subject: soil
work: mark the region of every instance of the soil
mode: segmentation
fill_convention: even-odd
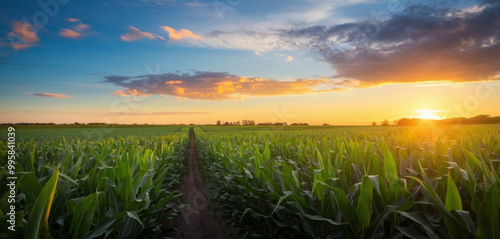
[[[188,164],[188,171],[184,178],[183,184],[179,190],[184,194],[184,200],[189,206],[182,210],[182,218],[175,221],[173,227],[177,228],[182,232],[169,235],[174,238],[201,239],[222,239],[229,238],[229,236],[223,229],[222,223],[214,217],[213,211],[210,207],[207,199],[205,195],[205,189],[199,174],[198,161],[196,155],[196,150],[194,142],[194,132],[193,128],[190,128],[189,136],[190,138],[190,145],[187,164]]]

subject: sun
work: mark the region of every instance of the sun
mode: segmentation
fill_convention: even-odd
[[[414,118],[425,119],[439,120],[445,118],[435,115],[435,113],[442,112],[441,110],[416,110],[415,112],[419,113],[419,115]]]

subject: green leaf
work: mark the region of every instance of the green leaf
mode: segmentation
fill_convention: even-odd
[[[462,202],[460,194],[450,174],[448,172],[447,189],[445,204],[446,209],[450,211],[453,210],[462,210]]]
[[[29,204],[34,203],[36,199],[40,193],[42,189],[42,187],[35,175],[34,172],[21,172],[23,173],[18,173],[22,175],[20,178],[18,183],[21,191],[22,192],[26,195],[26,203]]]
[[[90,239],[99,237],[103,234],[118,220],[117,218],[107,217],[106,217],[93,229],[86,235],[85,239]]]
[[[99,193],[94,193],[87,196],[73,208],[73,216],[69,232],[69,237],[74,239],[79,238],[84,238],[90,228],[93,216],[96,209],[97,204],[97,200]]]
[[[397,166],[394,159],[392,154],[385,142],[381,142],[383,143],[380,143],[381,148],[384,158],[384,171],[385,175],[389,182],[399,179],[398,177],[398,173]]]
[[[360,194],[358,200],[358,204],[356,208],[356,214],[358,218],[358,222],[362,229],[364,229],[369,226],[370,221],[372,213],[372,205],[373,189],[373,185],[368,176],[364,175],[366,176],[363,176],[360,190]]]
[[[133,219],[137,221],[141,224],[142,227],[144,227],[144,225],[140,219],[137,213],[138,212],[132,211],[133,212],[127,211],[127,216],[128,216]]]
[[[263,151],[262,155],[264,160],[270,160],[271,156],[270,150],[268,145],[266,142],[266,144]]]
[[[58,180],[59,176],[59,169],[53,173],[53,174],[49,181],[45,184],[37,198],[34,205],[31,210],[26,226],[23,236],[30,239],[39,239],[43,234],[43,238],[47,238],[50,236],[48,224],[48,220],[53,199],[55,193]]]
[[[488,189],[484,198],[482,202],[477,216],[478,220],[478,225],[477,234],[480,239],[500,238],[500,182],[494,184]]]
[[[426,234],[427,237],[433,239],[437,239],[441,238],[437,232],[434,229],[428,218],[421,212],[411,212],[397,211],[398,210],[394,211],[409,219],[415,222],[416,223],[425,230]],[[400,230],[402,233],[406,235],[405,232],[404,232]],[[402,228],[397,228],[400,229]]]

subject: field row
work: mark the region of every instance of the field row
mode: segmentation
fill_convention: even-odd
[[[234,237],[270,238],[496,238],[500,233],[500,126],[485,126],[432,127],[424,128],[386,127],[296,127],[195,127],[196,146],[200,168],[210,202],[220,213]],[[36,131],[31,137],[25,130],[25,136],[16,143],[15,151],[17,179],[15,233],[1,231],[0,238],[18,237],[31,238],[158,238],[175,229],[165,226],[167,222],[179,217],[182,208],[186,207],[178,188],[186,168],[188,141],[187,127],[155,127],[134,136],[122,136],[127,132],[134,135],[133,129],[119,129],[106,137],[90,137],[74,134],[74,129],[69,129],[67,138],[58,136],[40,137]],[[6,164],[0,168],[0,227],[8,229],[9,193]],[[4,159],[11,155],[10,149],[1,147],[0,154]],[[149,132],[154,136],[143,135]]]
[[[183,133],[164,136],[114,137],[96,139],[76,138],[72,139],[54,138],[23,140],[18,142],[15,149],[17,185],[15,216],[15,232],[4,230],[11,226],[8,221],[11,202],[8,202],[8,189],[7,170],[4,166],[0,172],[1,183],[0,216],[1,238],[133,238],[158,237],[165,234],[164,221],[178,217],[182,206],[181,193],[174,190],[182,181],[182,175],[185,169],[185,159],[187,143],[187,135]],[[2,147],[0,154],[5,160],[10,151]]]
[[[470,127],[412,128],[368,128],[290,132],[276,130],[239,133],[212,132],[206,129],[197,131],[199,159],[203,159],[202,173],[211,199],[234,230],[235,235],[265,238],[462,238],[497,238],[500,233],[500,184],[499,180],[500,126],[475,126]]]

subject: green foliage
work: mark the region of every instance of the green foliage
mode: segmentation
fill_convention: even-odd
[[[28,140],[18,140],[16,147],[16,168],[19,186],[16,211],[20,213],[19,217],[27,221],[24,226],[20,225],[16,228],[17,235],[26,238],[134,238],[159,237],[167,230],[173,230],[164,227],[165,220],[172,220],[178,217],[184,204],[181,199],[182,194],[174,189],[179,185],[186,167],[185,163],[187,144],[186,131],[159,137],[112,137],[89,139],[84,137],[71,139],[60,138],[46,139],[32,138]],[[9,205],[6,201],[0,201],[1,208]],[[6,157],[7,152],[2,148],[0,155]],[[2,176],[1,185],[5,182]]]
[[[499,184],[500,126],[486,126],[400,127],[374,128],[352,127],[295,129],[291,127],[276,128],[228,127],[205,127],[197,132],[197,146],[202,168],[201,174],[209,190],[209,196],[233,229],[233,233],[258,238],[478,238],[498,238],[499,218]]]

